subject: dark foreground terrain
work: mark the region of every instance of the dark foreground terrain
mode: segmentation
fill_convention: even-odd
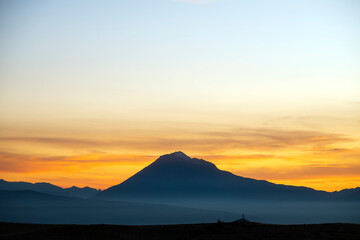
[[[256,240],[269,239],[274,239],[278,240],[285,239],[342,239],[347,240],[356,239],[360,239],[360,225],[356,224],[325,224],[303,225],[272,225],[244,222],[246,223],[224,223],[202,224],[170,225],[144,226],[127,226],[105,225],[52,225],[30,224],[4,223],[0,223],[0,239],[4,240],[17,239],[34,239],[38,240],[45,239],[72,239],[76,240],[109,239],[129,240],[152,239],[164,239],[168,240],[175,239],[199,239],[197,240],[214,239],[228,240],[237,239],[252,239]]]

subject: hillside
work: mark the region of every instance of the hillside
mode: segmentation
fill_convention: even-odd
[[[189,240],[193,239],[212,240],[233,240],[237,239],[248,240],[289,240],[287,239],[298,240],[308,239],[317,240],[356,240],[360,239],[360,225],[352,224],[332,224],[310,225],[269,225],[254,223],[223,223],[180,225],[142,226],[125,226],[103,225],[39,225],[0,223],[0,238],[4,240],[18,240],[22,239],[35,240],[60,239],[77,240],[86,240],[90,239],[95,240],[111,239],[124,240]]]

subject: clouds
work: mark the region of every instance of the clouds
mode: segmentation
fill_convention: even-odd
[[[63,172],[72,171],[77,171],[83,169],[90,169],[100,165],[102,166],[129,165],[143,165],[153,160],[154,156],[144,156],[138,155],[134,156],[130,155],[113,155],[105,153],[98,154],[92,153],[82,155],[62,156],[41,156],[22,154],[18,154],[6,152],[0,152],[0,172],[21,172],[25,173],[30,172],[42,172],[65,171]]]
[[[322,149],[337,143],[350,142],[354,140],[344,135],[317,131],[292,130],[260,128],[234,128],[215,131],[198,131],[190,133],[184,135],[179,132],[149,136],[149,134],[143,133],[148,137],[137,137],[125,136],[112,139],[90,138],[86,139],[62,137],[1,137],[0,140],[5,145],[8,143],[14,143],[45,146],[49,146],[63,148],[75,148],[87,150],[95,148],[100,149],[128,149],[140,151],[148,151],[157,152],[181,149],[196,152],[211,153],[237,149],[239,150],[268,151],[274,151],[288,149]]]
[[[65,146],[80,146],[78,147],[85,146],[89,147],[92,146],[99,145],[99,141],[94,141],[83,139],[73,138],[53,137],[0,137],[0,142],[12,142],[31,143],[35,143],[48,145]]]

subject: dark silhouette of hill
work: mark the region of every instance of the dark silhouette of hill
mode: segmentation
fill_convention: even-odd
[[[87,198],[92,196],[96,194],[101,191],[93,188],[88,187],[80,188],[74,186],[70,188],[62,188],[58,186],[48,183],[43,182],[41,183],[16,182],[9,182],[2,179],[0,179],[0,190],[29,190],[44,193],[63,196],[74,197]]]
[[[346,189],[344,189],[340,191],[337,191],[333,192],[334,197],[337,199],[343,200],[356,201],[360,201],[360,187],[356,187],[358,188]]]
[[[91,239],[95,240],[112,239],[141,240],[176,240],[180,239],[185,240],[197,239],[208,240],[212,240],[216,239],[223,240],[233,240],[237,239],[248,240],[283,240],[287,239],[298,240],[308,239],[317,240],[329,239],[344,240],[356,240],[360,239],[360,225],[352,224],[332,224],[310,225],[270,225],[254,223],[240,222],[242,223],[220,223],[202,224],[180,225],[144,226],[125,226],[103,225],[51,225],[0,223],[0,238],[4,240],[18,240],[22,239],[35,240],[61,239],[76,240],[86,240]]]
[[[259,201],[324,201],[340,199],[354,200],[351,191],[334,194],[305,187],[300,187],[276,184],[262,180],[258,180],[237,176],[229,172],[220,170],[212,163],[199,159],[189,157],[180,151],[160,157],[154,162],[122,183],[118,185],[111,187],[95,195],[96,198],[109,199],[116,199],[132,201],[149,202],[173,203],[177,204],[186,201],[218,200],[235,201],[244,200]]]

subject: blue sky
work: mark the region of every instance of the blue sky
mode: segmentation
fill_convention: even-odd
[[[314,95],[337,96],[338,92],[344,96],[355,96],[359,91],[353,92],[353,86],[359,87],[359,23],[359,3],[354,1],[233,1],[222,0],[199,3],[180,1],[66,1],[2,1],[1,49],[3,53],[0,59],[3,74],[13,75],[12,69],[22,69],[28,80],[13,79],[11,83],[5,80],[5,88],[25,84],[37,87],[44,92],[52,88],[51,82],[62,81],[53,87],[84,86],[95,89],[104,85],[140,88],[144,85],[154,91],[162,84],[171,91],[186,91],[194,86],[193,94],[200,93],[204,86],[212,94],[225,86],[240,91],[244,88],[251,91],[265,86],[277,95],[293,90],[292,86],[303,92],[309,92],[310,98]],[[65,75],[61,80],[57,80],[53,73]],[[104,75],[108,77],[98,81]]]

